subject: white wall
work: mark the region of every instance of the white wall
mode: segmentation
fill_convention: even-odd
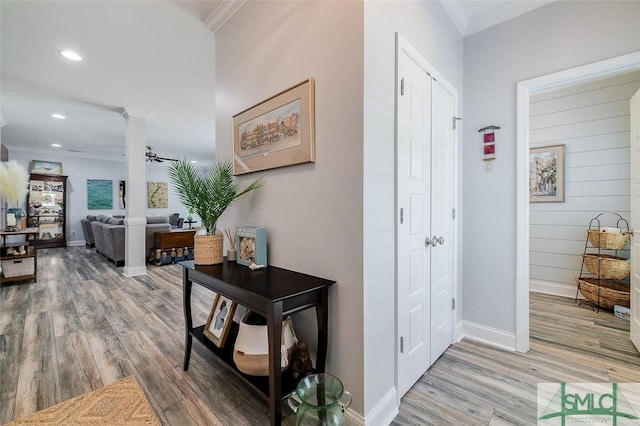
[[[88,215],[98,215],[102,214],[111,215],[125,215],[126,211],[119,208],[118,200],[119,180],[125,180],[126,173],[124,162],[75,157],[58,154],[42,153],[18,150],[14,148],[9,151],[9,159],[17,161],[28,169],[30,163],[33,159],[59,162],[63,163],[63,173],[68,176],[67,185],[67,226],[66,231],[69,245],[84,244],[84,236],[80,221]],[[87,179],[104,179],[113,181],[113,210],[88,210],[87,205]],[[174,212],[179,212],[183,218],[188,214],[169,184],[168,209],[147,209],[147,215],[168,215]],[[162,164],[146,165],[147,180],[169,182],[166,166]]]
[[[630,135],[629,100],[640,86],[640,72],[635,72],[531,96],[530,104],[530,147],[565,144],[565,201],[558,203],[530,203],[530,288],[534,291],[552,292],[561,295],[575,295],[575,279],[580,273],[587,229],[591,219],[603,212],[616,212],[629,221],[630,197],[629,141]],[[602,226],[616,226],[617,216],[607,214],[600,217]],[[617,255],[627,257],[629,252],[621,251]]]
[[[363,260],[362,201],[363,133],[362,129],[363,89],[363,4],[359,2],[247,2],[216,35],[216,74],[217,82],[216,105],[216,155],[227,156],[232,152],[231,124],[233,115],[311,76],[315,79],[316,163],[270,170],[241,177],[246,182],[261,176],[267,181],[265,187],[224,214],[221,220],[222,228],[245,224],[265,226],[267,230],[269,264],[336,280],[329,293],[329,333],[327,371],[340,377],[353,396],[353,409],[363,413],[363,308],[362,304]],[[310,310],[294,318],[296,330],[301,338],[311,344],[315,338],[315,314]]]
[[[388,409],[383,406],[391,394],[395,397],[395,373],[394,369],[397,346],[395,339],[395,244],[395,145],[394,141],[395,81],[395,33],[399,32],[407,40],[461,93],[462,89],[462,39],[439,2],[414,2],[366,1],[365,6],[364,85],[364,249],[364,311],[365,417],[375,423],[391,413],[377,411]],[[381,311],[380,306],[388,307]]]
[[[464,39],[464,132],[465,136],[464,179],[464,206],[466,214],[464,225],[464,297],[463,316],[466,321],[512,334],[515,330],[516,233],[516,145],[516,82],[635,51],[640,50],[640,2],[585,2],[558,1]],[[482,142],[477,129],[493,123],[502,127],[496,134],[496,157],[493,171],[487,172],[482,157]]]

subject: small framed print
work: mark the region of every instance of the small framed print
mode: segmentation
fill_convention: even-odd
[[[237,227],[237,241],[236,248],[237,252],[236,259],[237,263],[248,266],[252,263],[267,266],[266,228],[262,227],[246,227]]]
[[[529,161],[530,169],[530,180],[529,184],[530,190],[530,202],[564,202],[564,163],[565,145],[555,145],[542,147],[530,148],[530,157]]]
[[[224,345],[229,332],[237,304],[232,300],[220,294],[217,294],[205,327],[203,331],[204,335],[208,338],[217,346],[222,348]]]

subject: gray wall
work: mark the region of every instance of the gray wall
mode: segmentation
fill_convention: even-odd
[[[337,284],[330,290],[328,363],[327,371],[340,377],[353,395],[353,408],[362,414],[364,393],[363,384],[363,277],[362,183],[363,155],[363,2],[247,2],[216,35],[216,124],[217,156],[231,155],[232,149],[232,116],[311,76],[315,79],[316,163],[270,170],[242,177],[243,182],[262,176],[267,183],[263,189],[225,213],[221,221],[222,227],[242,225],[266,226],[269,264],[336,280]],[[301,339],[312,345],[315,338],[315,315],[310,310],[294,318],[296,331]]]
[[[464,296],[463,317],[467,321],[511,333],[515,333],[516,226],[516,82],[640,50],[640,2],[570,2],[558,1],[545,6],[507,22],[468,37],[464,41],[464,126],[465,132],[464,183],[464,277]],[[486,171],[482,156],[482,144],[477,129],[495,123],[503,128],[496,133],[496,158],[492,172]]]
[[[575,295],[575,279],[580,273],[587,229],[592,218],[602,212],[616,212],[628,220],[630,207],[629,158],[630,99],[640,86],[640,71],[531,96],[530,115],[530,147],[564,144],[566,152],[565,159],[565,201],[558,203],[530,203],[530,288],[534,291],[540,291],[569,296]],[[616,226],[617,216],[608,214],[601,216],[602,226]],[[628,256],[628,252],[618,252],[619,256]]]

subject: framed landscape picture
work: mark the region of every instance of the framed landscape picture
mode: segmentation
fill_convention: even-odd
[[[113,201],[112,180],[94,179],[87,179],[87,208],[91,210],[96,209],[98,210],[113,209]]]
[[[530,166],[530,182],[529,186],[530,190],[530,202],[564,202],[564,161],[565,145],[555,145],[553,146],[530,148],[530,158],[529,162]]]
[[[62,175],[63,171],[62,164],[61,162],[57,162],[37,160],[32,160],[30,166],[30,173],[37,174],[43,174]]]
[[[246,110],[235,115],[233,119],[234,160],[233,165],[234,175],[238,175],[262,170],[315,161],[314,79],[310,78]]]

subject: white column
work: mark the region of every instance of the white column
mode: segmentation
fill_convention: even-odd
[[[146,198],[145,152],[146,130],[146,118],[126,114],[127,121],[126,140],[126,166],[127,174],[126,189],[127,193],[126,214],[125,258],[124,275],[129,277],[146,274],[145,232],[146,220]]]

